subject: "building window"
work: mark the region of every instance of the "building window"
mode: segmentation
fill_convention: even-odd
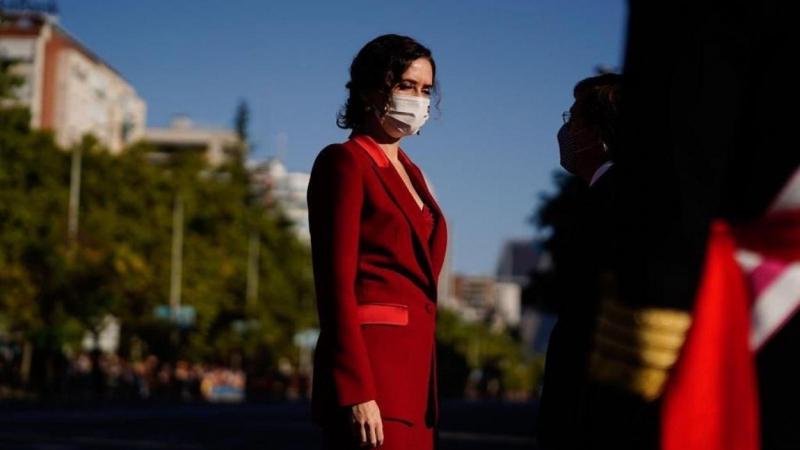
[[[134,128],[134,124],[130,117],[126,117],[123,121],[121,125],[121,136],[122,142],[127,143],[129,140],[131,132]]]
[[[77,64],[73,66],[73,74],[75,78],[83,82],[85,82],[87,76],[85,71],[83,70]]]

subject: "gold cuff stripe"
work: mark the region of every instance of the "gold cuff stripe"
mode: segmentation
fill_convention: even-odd
[[[662,369],[639,367],[617,360],[606,359],[595,353],[590,360],[590,375],[592,379],[612,385],[641,396],[647,400],[653,400],[660,396],[668,378],[669,372]]]
[[[653,328],[637,328],[627,327],[618,323],[610,321],[607,317],[601,316],[598,321],[597,334],[616,341],[632,343],[638,346],[642,346],[662,350],[679,350],[682,346],[686,337],[686,333],[682,332],[667,332]]]
[[[614,301],[605,301],[602,306],[601,317],[607,318],[610,322],[619,324],[628,327],[662,330],[666,332],[681,333],[685,333],[691,325],[691,317],[689,313],[684,311],[662,308],[631,308]]]
[[[594,336],[594,347],[590,361],[590,376],[597,381],[611,384],[650,400],[657,398],[661,393],[669,375],[669,371],[677,361],[691,323],[691,315],[684,311],[661,308],[632,308],[613,301],[604,301],[601,310]]]
[[[621,342],[614,339],[609,339],[606,335],[600,334],[595,335],[595,351],[610,359],[626,361],[631,364],[646,366],[651,368],[667,370],[673,366],[677,359],[680,349],[660,349],[642,344]]]

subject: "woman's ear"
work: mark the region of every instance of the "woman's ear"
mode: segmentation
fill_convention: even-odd
[[[364,104],[367,111],[373,111],[377,112],[379,117],[383,117],[388,110],[388,104],[385,103],[381,97],[381,96],[376,93],[361,93],[360,96]]]

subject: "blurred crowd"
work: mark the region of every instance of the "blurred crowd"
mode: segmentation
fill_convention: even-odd
[[[246,376],[242,371],[220,366],[197,363],[180,360],[174,363],[159,360],[156,356],[150,355],[138,361],[129,361],[115,354],[108,353],[93,355],[89,353],[80,353],[70,361],[63,384],[62,392],[84,399],[129,400],[158,398],[187,401],[199,400],[218,401],[235,401],[243,399],[246,386]]]
[[[132,361],[113,353],[82,352],[58,363],[57,372],[61,374],[54,397],[65,400],[86,401],[98,400],[109,401],[133,401],[146,400],[228,402],[240,402],[246,400],[284,400],[307,399],[310,394],[310,379],[298,371],[287,361],[280,360],[274,369],[254,371],[248,375],[244,369],[217,364],[191,362],[186,360],[165,361],[152,354]],[[0,346],[0,399],[13,396],[24,383],[20,375],[21,353],[10,346]]]

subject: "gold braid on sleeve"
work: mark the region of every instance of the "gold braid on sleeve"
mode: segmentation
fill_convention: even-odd
[[[670,370],[677,360],[691,322],[691,315],[685,311],[663,308],[632,308],[606,297],[602,303],[594,336],[593,348],[589,363],[589,374],[592,379],[599,382],[613,385],[639,395],[647,400],[654,400],[662,393]]]

